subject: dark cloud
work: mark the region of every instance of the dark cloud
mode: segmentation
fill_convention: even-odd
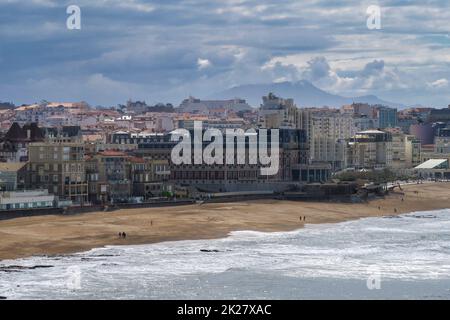
[[[436,61],[427,61],[423,55],[415,57],[414,65],[397,66],[388,58],[395,55],[399,45],[388,42],[393,39],[416,50],[424,47],[440,50],[448,47],[445,30],[448,20],[444,9],[449,9],[448,1],[379,1],[387,13],[383,20],[384,32],[370,33],[365,26],[364,2],[354,0],[305,2],[293,0],[237,1],[183,0],[179,1],[109,0],[93,1],[83,0],[67,1],[45,0],[0,0],[0,63],[3,79],[0,85],[0,100],[12,100],[18,103],[36,101],[40,99],[76,100],[87,99],[94,104],[117,104],[130,97],[156,101],[166,100],[177,104],[186,94],[205,96],[233,85],[305,78],[325,86],[338,83],[347,90],[356,90],[351,79],[366,79],[364,90],[373,90],[382,95],[390,92],[382,91],[383,81],[394,82],[403,74],[407,79],[420,78],[423,84],[450,78],[448,69],[436,71]],[[364,55],[379,51],[379,56],[372,59],[361,68],[341,67],[332,69],[329,55],[356,54]],[[66,30],[66,7],[70,4],[80,5],[82,12],[82,30]],[[303,70],[294,62],[274,64],[271,68],[263,67],[272,59],[306,53],[312,57]],[[438,56],[445,62],[445,50]],[[199,60],[209,62],[200,68]],[[380,44],[382,36],[391,38]],[[414,92],[419,92],[416,86],[409,85]],[[428,36],[433,31],[440,36]],[[393,72],[398,67],[405,72]],[[406,85],[408,81],[398,80]]]

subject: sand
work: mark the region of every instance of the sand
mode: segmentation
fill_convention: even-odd
[[[74,253],[108,245],[125,245],[154,243],[164,241],[219,238],[227,236],[231,231],[250,230],[269,232],[295,230],[303,227],[305,223],[332,223],[365,217],[381,216],[412,212],[450,208],[450,183],[443,182],[404,186],[402,191],[398,190],[383,199],[378,199],[365,203],[357,204],[326,202],[312,202],[265,200],[231,203],[198,204],[174,207],[127,209],[111,212],[90,213],[67,216],[56,215],[19,218],[11,220],[0,221],[0,260],[12,259],[37,255],[52,255]],[[118,238],[119,232],[127,232],[127,239]]]

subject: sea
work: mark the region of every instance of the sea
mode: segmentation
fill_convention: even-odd
[[[0,296],[4,299],[450,299],[450,209],[434,211],[418,212],[397,216],[367,218],[333,224],[307,225],[302,229],[290,232],[269,233],[250,231],[232,232],[227,238],[212,240],[196,240],[168,242],[146,245],[120,246],[109,246],[75,254],[55,256],[38,256],[22,259],[0,261]]]

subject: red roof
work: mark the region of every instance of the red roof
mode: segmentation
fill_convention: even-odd
[[[130,160],[130,162],[137,163],[145,163],[145,160],[143,158],[137,157],[131,157]]]
[[[115,150],[107,150],[99,152],[100,155],[107,156],[128,156],[128,154],[124,152]]]

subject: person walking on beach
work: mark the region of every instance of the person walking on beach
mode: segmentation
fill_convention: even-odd
[[[122,232],[119,232],[119,238],[122,238]]]
[[[124,231],[122,234],[123,239],[124,238],[125,239],[127,235],[126,234]]]

